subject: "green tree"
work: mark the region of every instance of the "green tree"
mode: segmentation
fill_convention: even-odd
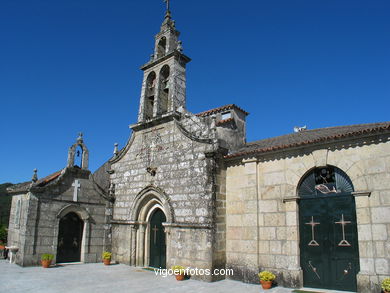
[[[5,225],[0,225],[0,244],[1,242],[3,243],[7,243],[7,230]]]
[[[11,186],[13,184],[9,183],[2,183],[4,184],[0,184],[0,225],[5,225],[3,226],[8,227],[10,210],[11,209],[11,205],[12,197],[6,193],[6,188]]]

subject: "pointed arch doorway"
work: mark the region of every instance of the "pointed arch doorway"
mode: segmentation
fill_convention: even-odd
[[[80,262],[81,258],[81,249],[84,221],[74,212],[69,212],[64,216],[60,219],[59,223],[58,238],[57,251],[56,262],[59,263],[76,262]]]
[[[149,241],[150,239],[149,248],[149,266],[157,268],[166,268],[166,244],[164,228],[162,223],[167,221],[165,215],[161,209],[157,208],[153,213],[150,218]]]
[[[352,183],[348,176],[340,169],[330,166],[313,169],[302,179],[298,189],[299,201],[300,255],[301,267],[303,271],[303,282],[305,287],[352,291],[356,292],[357,288],[356,276],[359,271],[359,260],[355,201],[352,191],[354,191]]]

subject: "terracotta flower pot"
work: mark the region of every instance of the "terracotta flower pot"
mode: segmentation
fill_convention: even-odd
[[[272,281],[264,281],[260,280],[260,282],[262,286],[263,289],[270,289],[272,286]]]
[[[110,265],[111,261],[111,259],[103,259],[104,266],[105,265]]]
[[[52,260],[41,260],[42,267],[45,268],[49,268],[51,264]]]
[[[183,274],[178,274],[176,275],[175,276],[177,281],[181,281],[184,280],[185,275]]]

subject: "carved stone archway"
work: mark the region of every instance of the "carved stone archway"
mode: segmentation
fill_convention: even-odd
[[[90,248],[89,247],[90,231],[92,219],[88,211],[80,206],[72,204],[69,204],[61,209],[57,214],[55,227],[54,231],[55,235],[54,240],[54,247],[58,247],[58,237],[60,221],[62,218],[70,213],[75,213],[84,222],[82,238],[81,249],[81,257],[80,262],[87,262],[89,252]]]
[[[150,236],[150,219],[154,212],[159,209],[164,213],[167,223],[173,223],[174,221],[173,210],[168,197],[163,190],[155,186],[151,185],[143,189],[136,197],[131,209],[130,219],[132,223],[131,238],[131,255],[130,264],[136,266],[149,266]],[[168,243],[169,233],[166,233],[166,243]]]

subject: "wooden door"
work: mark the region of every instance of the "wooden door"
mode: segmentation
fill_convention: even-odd
[[[149,236],[150,242],[150,259],[149,266],[159,268],[166,268],[166,248],[164,227],[163,227],[162,223],[166,221],[166,218],[163,212],[158,208],[153,214],[150,221],[150,232]]]
[[[83,230],[84,223],[76,213],[71,212],[67,214],[62,218],[60,220],[59,226],[58,241],[56,263],[74,262],[79,262],[81,258],[81,249]]]
[[[356,276],[359,271],[359,261],[356,216],[355,203],[353,195],[344,195],[339,194],[325,197],[312,196],[300,199],[299,207],[300,211],[300,237],[301,267],[303,271],[304,283],[304,287],[309,287],[351,291],[356,291],[357,287]]]

